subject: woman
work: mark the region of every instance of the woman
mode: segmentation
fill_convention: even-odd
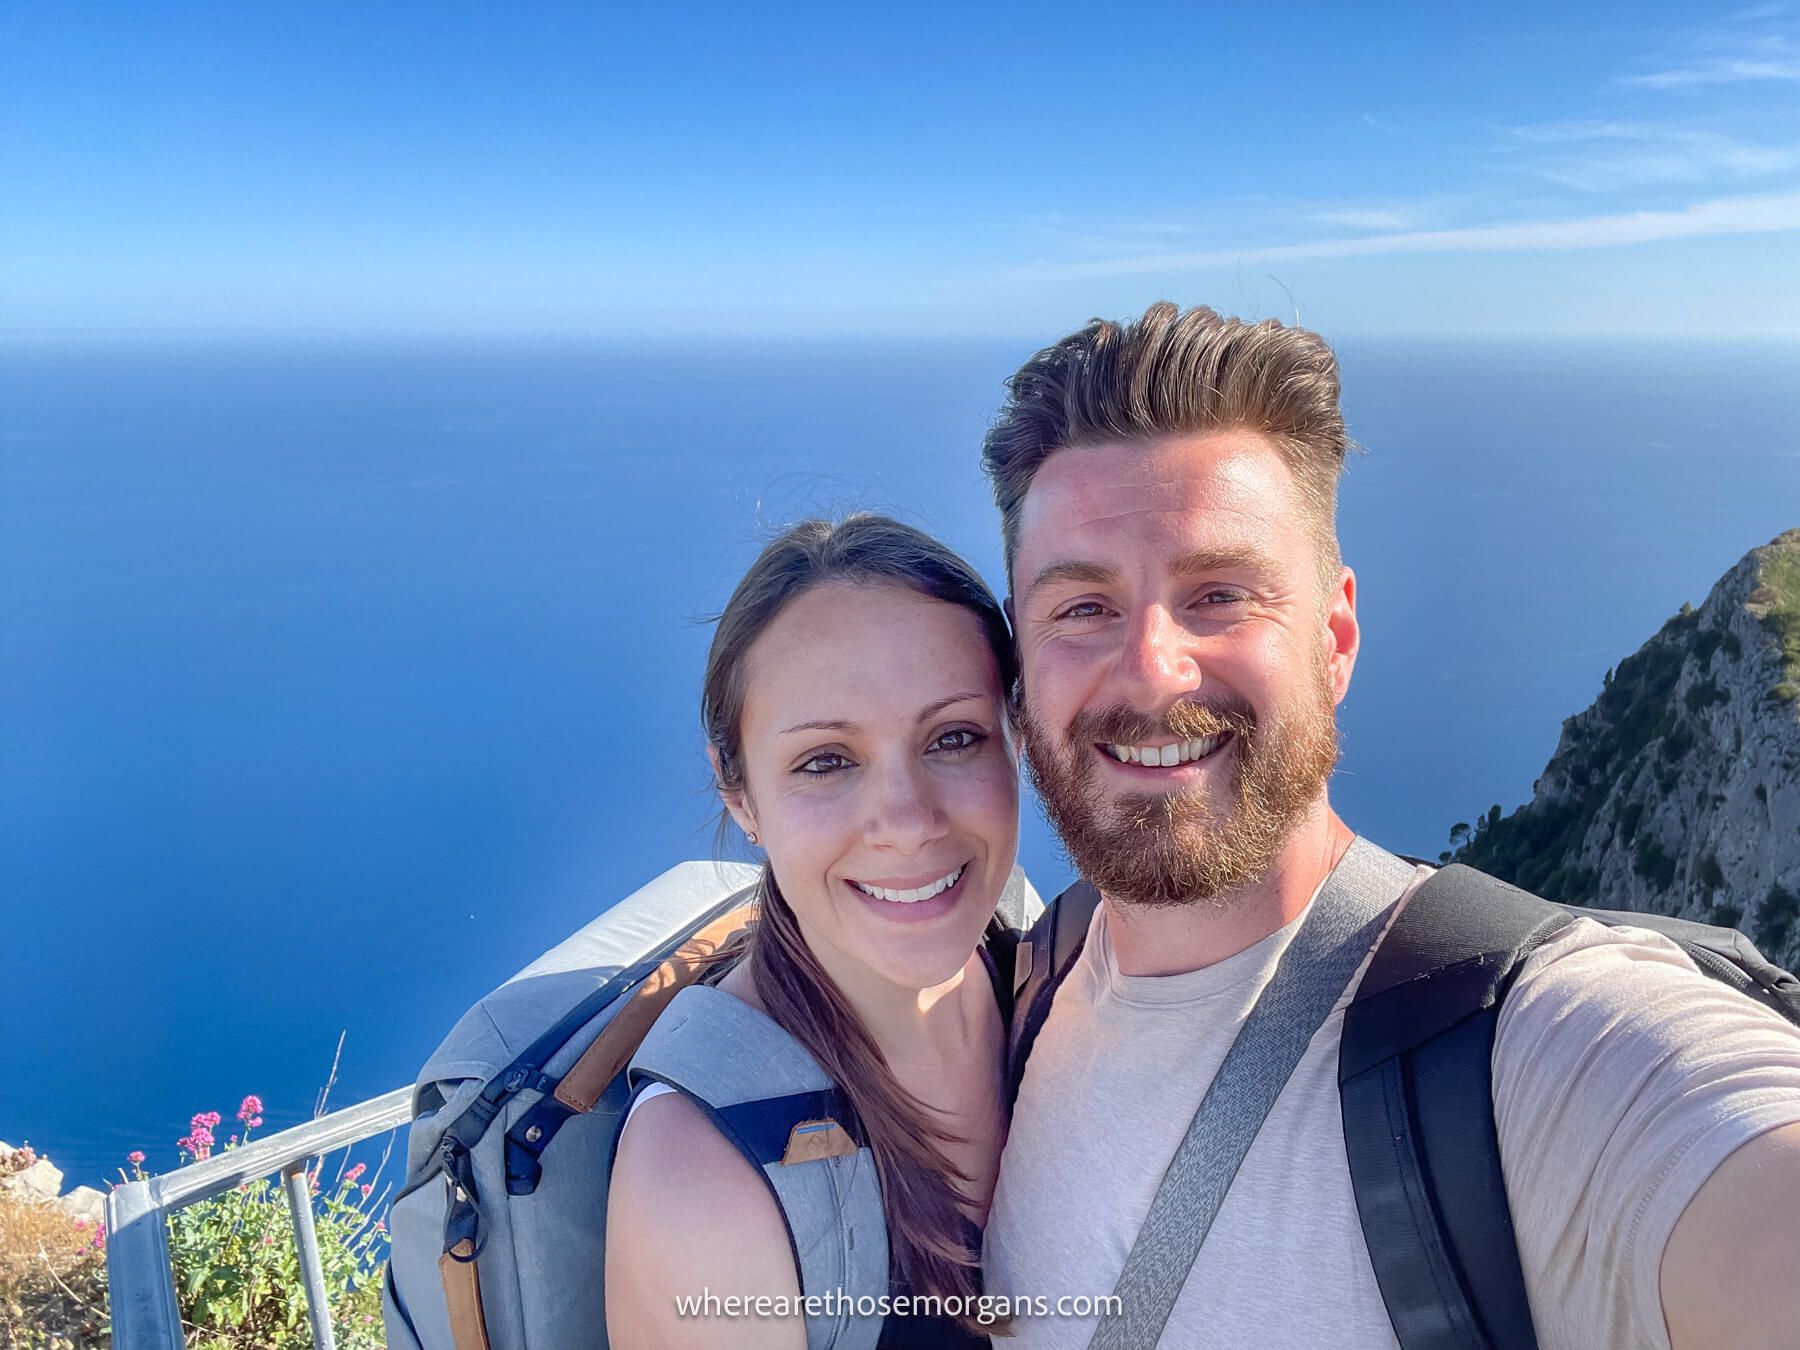
[[[706,670],[702,711],[718,792],[731,819],[766,856],[758,921],[716,987],[764,1014],[804,1048],[853,1104],[878,1168],[893,1292],[968,1297],[979,1293],[978,1246],[1005,1132],[1004,1025],[982,938],[1015,861],[1018,813],[1017,758],[1006,709],[1015,663],[1005,616],[978,574],[952,552],[919,531],[875,515],[800,524],[767,547],[738,587],[718,623]],[[726,1325],[677,1313],[676,1300],[699,1294],[796,1296],[795,1254],[769,1187],[696,1103],[676,1092],[641,1093],[619,1141],[607,1213],[607,1323],[614,1347],[739,1345],[794,1350],[807,1344],[802,1320],[747,1317]],[[971,1302],[958,1320],[888,1316],[880,1345],[984,1346]]]

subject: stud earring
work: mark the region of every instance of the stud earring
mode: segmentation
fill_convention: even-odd
[[[753,847],[758,845],[759,839],[758,835],[754,830],[747,833],[748,841]]]

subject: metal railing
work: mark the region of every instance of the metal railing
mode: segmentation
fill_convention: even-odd
[[[315,1231],[307,1161],[410,1122],[413,1091],[409,1086],[203,1160],[120,1186],[107,1197],[107,1271],[114,1350],[181,1350],[185,1343],[177,1301],[169,1245],[168,1213],[256,1179],[282,1174],[299,1256],[315,1350],[333,1350],[334,1340]]]

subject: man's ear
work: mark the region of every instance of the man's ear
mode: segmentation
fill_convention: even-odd
[[[707,752],[714,776],[716,789],[723,804],[734,821],[747,836],[755,835],[757,831],[754,812],[748,801],[746,792],[741,788],[728,788],[724,786],[718,747],[709,745]]]
[[[1353,569],[1341,567],[1335,588],[1329,596],[1325,620],[1325,636],[1327,663],[1333,690],[1334,703],[1342,703],[1347,694],[1360,645],[1360,628],[1356,612],[1357,581]]]

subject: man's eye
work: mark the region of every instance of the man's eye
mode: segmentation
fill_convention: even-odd
[[[1097,617],[1103,612],[1103,607],[1097,602],[1086,601],[1076,603],[1061,611],[1054,616],[1057,620],[1070,619],[1081,619]]]
[[[847,757],[837,752],[822,752],[808,758],[796,767],[796,772],[816,776],[823,776],[836,772],[850,764]]]
[[[958,728],[947,732],[933,743],[933,751],[955,753],[971,750],[986,740],[985,735],[972,729]]]
[[[1243,602],[1246,597],[1243,592],[1227,588],[1207,592],[1202,597],[1202,604],[1210,606]]]

